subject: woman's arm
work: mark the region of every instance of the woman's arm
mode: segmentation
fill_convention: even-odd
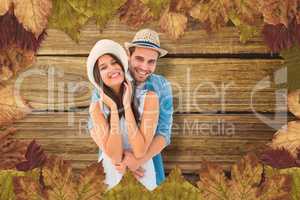
[[[90,113],[92,121],[94,125],[94,127],[90,130],[91,134],[91,136],[95,142],[99,147],[101,149],[109,156],[114,164],[121,162],[123,153],[122,138],[120,133],[119,122],[119,118],[116,106],[111,106],[110,123],[110,127],[102,112],[101,113],[99,102],[94,102],[96,103],[91,103],[90,108]]]
[[[134,155],[136,158],[140,158],[144,156],[148,149],[153,139],[157,125],[159,113],[159,102],[158,97],[155,92],[149,91],[145,97],[144,104],[144,108],[141,120],[140,127],[137,126],[131,106],[125,106],[125,116],[126,124],[128,131],[128,136],[130,144],[131,144]]]

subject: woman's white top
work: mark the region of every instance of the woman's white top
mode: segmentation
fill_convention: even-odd
[[[108,189],[110,189],[118,184],[121,180],[123,176],[123,174],[119,173],[116,169],[114,165],[112,163],[110,158],[102,151],[99,154],[99,158],[98,160],[100,163],[101,159],[103,164],[105,175],[105,183],[108,184]],[[144,172],[144,176],[140,178],[138,178],[138,181],[145,186],[148,190],[152,190],[156,188],[157,184],[156,183],[156,177],[154,165],[152,158],[145,163],[141,166],[145,171]],[[120,129],[122,136],[123,145],[123,149],[131,150],[131,146],[128,139],[128,133],[125,119],[122,115],[122,118],[120,118]],[[144,102],[147,91],[145,90],[138,90],[138,88],[137,88],[135,96],[135,104],[138,108],[138,111],[141,119],[144,107]],[[104,104],[103,110],[104,116],[107,117],[110,111]]]

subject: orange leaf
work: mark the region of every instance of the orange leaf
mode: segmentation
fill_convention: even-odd
[[[50,15],[52,7],[52,1],[50,0],[13,0],[14,4],[14,11],[15,15],[20,23],[22,23],[24,27],[27,31],[31,31],[38,39],[39,36],[47,26],[48,22],[48,18]]]

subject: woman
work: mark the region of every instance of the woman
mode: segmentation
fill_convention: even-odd
[[[157,95],[151,91],[146,92],[139,97],[139,105],[133,104],[134,100],[132,92],[131,79],[128,73],[128,58],[124,49],[116,42],[109,40],[100,40],[95,45],[90,52],[87,63],[88,77],[100,94],[100,98],[97,98],[97,93],[94,92],[89,110],[91,118],[90,130],[91,136],[95,142],[99,147],[101,151],[99,161],[103,159],[103,166],[106,174],[105,181],[109,189],[119,183],[127,167],[122,165],[122,159],[125,151],[132,151],[136,158],[140,158],[144,156],[154,136],[155,130],[157,125],[159,105]],[[155,171],[152,159],[145,163],[142,167],[145,171],[143,177],[138,179],[147,189],[152,190],[156,187]]]

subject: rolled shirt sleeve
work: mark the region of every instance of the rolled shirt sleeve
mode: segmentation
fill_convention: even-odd
[[[167,80],[163,79],[164,80],[162,86],[160,90],[160,95],[159,100],[160,104],[159,113],[160,111],[158,125],[156,130],[156,134],[164,137],[166,142],[165,146],[169,145],[171,142],[171,131],[173,120],[173,99],[171,87],[170,83]]]

